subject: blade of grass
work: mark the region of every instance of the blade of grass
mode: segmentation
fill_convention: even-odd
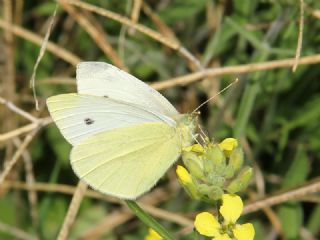
[[[175,238],[159,223],[141,208],[135,201],[129,200],[125,200],[125,201],[127,205],[140,220],[146,224],[146,225],[154,230],[161,236],[165,239],[168,240],[174,240]]]

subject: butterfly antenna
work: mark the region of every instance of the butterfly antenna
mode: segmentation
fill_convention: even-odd
[[[199,135],[197,134],[193,135],[192,133],[192,136],[193,140],[199,144],[199,145],[203,145],[201,144],[200,143],[197,138],[197,137],[194,136]],[[200,136],[201,136],[201,135],[200,134]]]
[[[200,130],[201,135],[200,135],[203,141],[205,142],[205,139],[208,138],[208,137],[203,130],[201,126],[202,125],[198,125],[198,127]]]
[[[225,91],[233,85],[237,83],[239,80],[237,77],[235,80],[223,89],[220,91],[215,95],[211,97],[201,104],[194,110],[193,111],[192,113],[194,113],[198,111],[201,107],[216,97]]]

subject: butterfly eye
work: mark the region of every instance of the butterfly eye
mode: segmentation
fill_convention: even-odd
[[[87,118],[85,119],[84,120],[84,121],[86,125],[90,125],[94,123],[94,120],[90,119],[91,118]]]

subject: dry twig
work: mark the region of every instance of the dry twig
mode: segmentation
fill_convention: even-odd
[[[139,19],[141,8],[143,1],[144,0],[133,0],[133,5],[131,13],[131,21],[135,23],[137,23]],[[133,34],[134,33],[134,29],[132,28],[133,29],[129,29],[130,34]]]
[[[299,29],[298,40],[297,45],[295,58],[295,62],[293,66],[293,72],[295,72],[299,63],[299,59],[301,54],[302,44],[303,37],[304,21],[304,1],[302,0],[300,0],[300,12]]]
[[[35,83],[36,70],[37,70],[39,64],[45,53],[45,51],[47,47],[51,31],[53,27],[54,22],[58,7],[58,4],[56,4],[54,11],[49,21],[49,25],[42,43],[41,46],[36,62],[34,66],[32,75],[30,81],[30,86],[32,89],[34,99],[36,107],[36,110],[39,110],[39,105],[36,94]]]
[[[18,107],[10,101],[7,100],[1,97],[0,98],[0,104],[4,104],[7,108],[18,114],[32,122],[38,122],[38,119],[33,116],[29,113],[25,111]]]
[[[91,37],[104,53],[107,56],[109,56],[112,62],[121,69],[128,70],[127,68],[121,59],[114,50],[107,37],[107,35],[104,31],[102,27],[99,27],[99,22],[97,21],[92,22],[93,18],[93,16],[91,16],[91,22],[82,12],[82,11],[77,10],[69,4],[66,3],[62,0],[58,2],[62,5],[62,6],[78,23]]]
[[[28,191],[28,198],[30,205],[30,214],[32,221],[34,227],[37,228],[38,224],[38,212],[37,210],[38,206],[38,202],[37,193],[32,187],[35,182],[34,172],[33,169],[33,165],[31,157],[28,151],[24,151],[22,154],[22,157],[24,161],[25,170],[26,176],[26,180],[27,186],[31,187]],[[16,137],[13,141],[16,147],[19,148],[22,144],[20,139]]]
[[[182,56],[193,64],[199,69],[202,69],[200,62],[190,53],[187,49],[180,45],[180,43],[157,32],[140,24],[134,22],[130,19],[121,15],[87,3],[76,0],[56,0],[59,2],[66,2],[73,5],[77,6],[88,11],[93,12],[100,15],[111,19],[136,30],[144,34],[161,43],[170,48],[178,51]]]
[[[167,89],[176,86],[184,86],[203,79],[209,77],[228,75],[235,74],[240,74],[259,71],[283,68],[288,68],[293,66],[296,60],[291,58],[292,59],[287,59],[277,60],[259,63],[248,64],[232,66],[219,68],[210,68],[202,70],[202,71],[184,75],[184,76],[177,77],[167,80],[160,82],[150,85],[154,88],[158,90]],[[299,63],[301,65],[307,65],[316,64],[320,62],[320,53],[315,55],[300,58]]]
[[[11,188],[30,191],[31,190],[36,191],[51,192],[67,194],[73,195],[76,189],[74,186],[66,185],[62,184],[44,183],[37,182],[32,185],[29,185],[23,182],[5,181],[3,186]],[[177,213],[170,212],[153,206],[149,203],[142,202],[138,203],[148,212],[152,215],[156,217],[170,221],[182,225],[180,226],[185,226],[191,224],[191,220]],[[93,190],[87,190],[84,196],[105,201],[110,202],[116,204],[123,204],[118,198],[112,197]],[[161,188],[157,188],[152,191],[147,198],[155,198],[159,199],[162,193],[168,194],[167,192]],[[126,221],[125,216],[129,215],[131,216],[128,220],[132,218],[132,213],[125,208],[125,211],[121,211],[121,215],[123,213],[124,216],[120,217],[120,219],[125,218],[118,221]],[[110,214],[107,215],[110,217]]]
[[[26,136],[23,142],[15,153],[10,161],[6,164],[4,169],[0,176],[0,186],[2,185],[5,179],[16,164],[25,150],[29,144],[31,142],[38,131],[38,129],[34,129],[33,131]]]
[[[263,208],[275,205],[295,199],[306,196],[306,195],[320,192],[320,178],[317,178],[307,183],[302,186],[288,190],[281,191],[268,196],[262,199],[247,203],[244,208],[244,212],[243,213],[245,214],[257,211]]]
[[[78,184],[75,192],[72,199],[67,213],[65,217],[64,221],[57,238],[59,240],[63,240],[67,239],[71,228],[75,220],[79,208],[84,195],[87,189],[88,185],[80,180]]]
[[[23,38],[40,46],[42,45],[43,39],[43,38],[36,34],[23,28],[16,25],[10,25],[1,19],[0,20],[0,28],[2,28],[13,33],[18,36]],[[52,42],[48,41],[47,50],[56,56],[71,64],[72,65],[76,66],[81,60],[80,58],[64,48],[63,48]]]
[[[14,239],[27,240],[38,240],[38,238],[29,234],[29,233],[23,231],[18,228],[13,227],[4,223],[0,222],[0,231],[11,235],[16,238]]]
[[[0,134],[0,143],[6,141],[10,139],[18,136],[29,132],[32,131],[37,128],[45,126],[51,123],[52,123],[52,121],[51,117],[48,117],[44,118],[38,119],[38,121],[13,130],[9,132],[2,134]]]

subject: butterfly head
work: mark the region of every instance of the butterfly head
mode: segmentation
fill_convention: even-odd
[[[179,115],[176,119],[177,123],[177,127],[181,134],[182,147],[185,147],[191,145],[194,140],[195,136],[196,129],[198,124],[198,114],[194,113],[190,114],[183,114]]]

